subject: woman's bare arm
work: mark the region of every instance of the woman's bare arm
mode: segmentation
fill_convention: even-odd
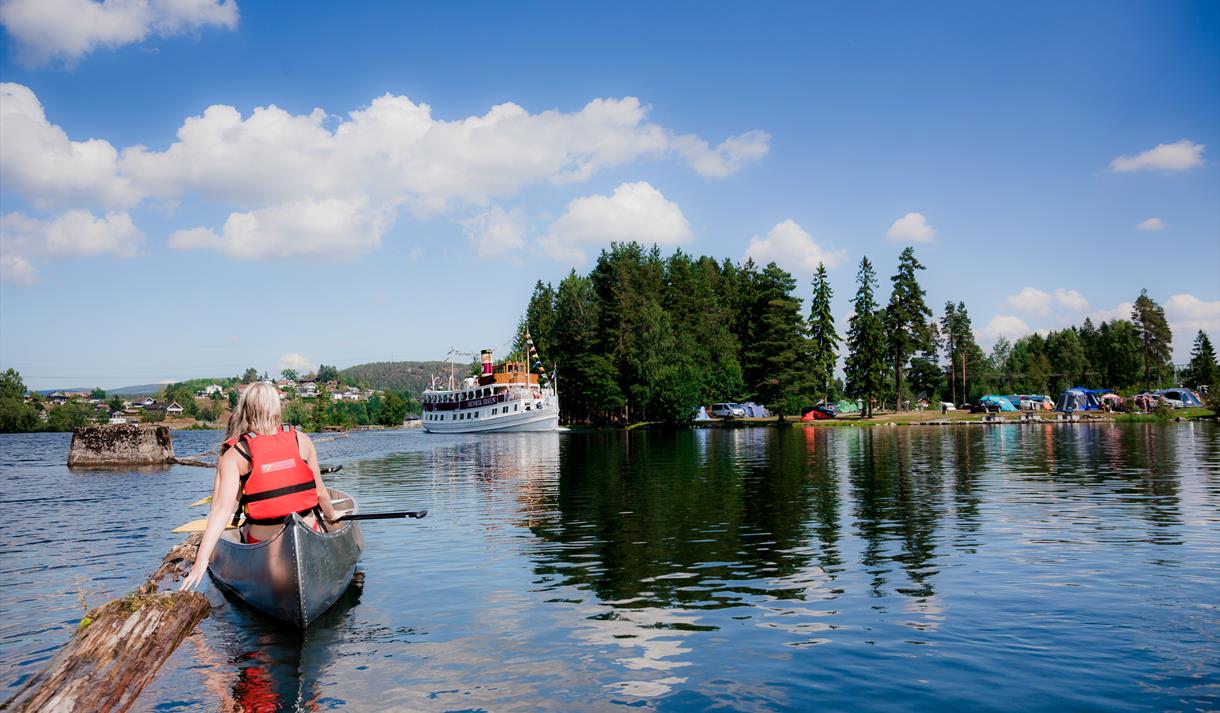
[[[299,433],[301,456],[308,464],[313,474],[319,502],[325,520],[334,521],[338,516],[331,502],[328,489],[323,482],[321,474],[315,445],[306,433]]]
[[[180,590],[191,590],[200,583],[206,570],[217,541],[231,519],[235,509],[240,481],[240,475],[238,470],[241,457],[233,447],[218,459],[216,477],[207,522],[192,570],[182,584]]]

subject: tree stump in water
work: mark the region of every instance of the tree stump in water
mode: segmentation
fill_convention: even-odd
[[[180,643],[211,611],[206,597],[196,592],[158,592],[159,583],[168,578],[170,583],[190,572],[201,535],[195,534],[171,549],[158,569],[135,593],[92,610],[82,620],[77,632],[42,671],[29,679],[11,700],[0,706],[3,711],[126,711]]]
[[[172,440],[168,427],[162,426],[110,425],[80,427],[74,430],[68,458],[68,467],[81,466],[161,465],[171,463],[174,458]]]

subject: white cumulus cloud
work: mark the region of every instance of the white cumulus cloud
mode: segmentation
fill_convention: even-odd
[[[1108,322],[1115,320],[1130,320],[1134,304],[1131,302],[1124,302],[1111,309],[1098,309],[1088,315],[1095,323]]]
[[[291,369],[302,375],[316,370],[317,365],[314,361],[299,353],[291,352],[283,355],[279,360],[277,364],[276,369],[281,372],[286,369]]]
[[[100,218],[85,210],[71,210],[52,220],[43,220],[15,212],[0,217],[0,253],[3,257],[3,274],[5,280],[18,284],[31,284],[36,281],[38,263],[68,258],[108,255],[119,257],[131,257],[137,254],[144,238],[127,213],[110,213]]]
[[[179,250],[216,249],[234,259],[258,259],[280,256],[299,256],[329,253],[334,257],[347,257],[368,252],[378,247],[388,221],[384,210],[370,205],[361,197],[344,198],[303,199],[249,211],[231,213],[219,234],[207,228],[200,227],[174,232],[169,239],[170,246]]]
[[[1166,316],[1174,332],[1189,336],[1192,341],[1198,330],[1212,333],[1220,332],[1220,300],[1212,301],[1204,301],[1191,294],[1174,294],[1164,304]]]
[[[1153,232],[1162,230],[1166,228],[1165,224],[1160,218],[1152,217],[1143,221],[1136,226],[1136,230]]]
[[[755,235],[751,237],[749,245],[745,253],[745,258],[752,258],[757,264],[764,265],[773,261],[789,270],[805,273],[813,273],[821,262],[830,268],[840,264],[846,255],[846,249],[828,250],[819,245],[811,235],[792,219],[787,219],[771,228],[765,238]]]
[[[570,202],[565,213],[552,223],[541,244],[548,254],[559,261],[577,263],[584,261],[586,249],[606,245],[612,242],[639,242],[643,244],[676,245],[689,240],[693,232],[677,203],[668,200],[655,188],[646,182],[620,184],[611,196],[594,195],[575,199]]]
[[[985,336],[993,340],[1003,337],[1012,340],[1032,332],[1027,323],[1019,317],[1010,315],[997,315],[990,320],[983,330]]]
[[[770,135],[765,132],[755,130],[727,139],[713,149],[709,145],[707,141],[691,135],[676,137],[673,141],[674,150],[687,159],[694,170],[704,177],[721,178],[736,172],[749,163],[760,159],[769,152]]]
[[[499,206],[494,206],[489,210],[462,221],[467,237],[476,247],[478,255],[485,258],[497,257],[523,248],[526,225],[524,214],[519,207],[506,212]]]
[[[4,131],[0,133],[0,165],[6,186],[43,212],[85,207],[128,210],[149,199],[170,205],[199,200],[230,211],[223,225],[183,226],[171,235],[170,246],[180,249],[214,249],[236,258],[311,254],[352,255],[375,249],[404,208],[418,215],[433,215],[471,206],[494,216],[494,201],[536,185],[581,182],[600,172],[635,160],[679,158],[707,177],[725,176],[766,154],[769,136],[754,130],[726,139],[714,148],[698,137],[679,134],[647,120],[647,109],[636,97],[595,99],[573,113],[550,110],[533,114],[512,102],[494,106],[483,115],[451,120],[434,118],[431,106],[389,93],[342,117],[318,109],[297,115],[274,106],[258,107],[246,116],[231,106],[215,105],[183,121],[172,144],[162,149],[137,145],[119,149],[104,140],[72,141],[60,127],[48,122],[34,93],[22,85],[4,84]],[[480,244],[486,251],[514,243],[511,224]],[[672,222],[645,230],[640,239],[672,240]]]
[[[1211,335],[1213,339],[1220,337],[1220,300],[1207,301],[1187,293],[1178,293],[1160,303],[1164,310],[1167,321],[1173,333],[1173,358],[1175,362],[1184,362],[1188,361],[1195,335],[1201,330]],[[1133,302],[1124,302],[1111,309],[1094,310],[1090,315],[1094,322],[1132,319]]]
[[[1023,312],[1041,315],[1048,314],[1052,305],[1053,299],[1049,293],[1036,288],[1026,286],[1018,293],[1007,298],[1007,303],[1014,308]]]
[[[929,242],[934,238],[935,230],[932,225],[928,224],[925,216],[917,212],[910,212],[893,223],[886,234],[890,243],[910,242],[914,243]]]
[[[78,207],[131,208],[141,200],[143,192],[129,180],[118,173],[118,151],[105,140],[72,141],[60,127],[48,122],[41,104],[32,91],[20,84],[0,82],[0,170],[6,190],[15,192],[41,211]]]
[[[1172,144],[1162,144],[1134,156],[1122,155],[1113,159],[1110,165],[1111,169],[1118,172],[1127,172],[1145,170],[1179,171],[1203,165],[1202,154],[1206,146],[1184,139]]]
[[[1076,290],[1072,289],[1057,288],[1055,291],[1055,297],[1060,304],[1069,309],[1078,312],[1082,312],[1088,309],[1089,305],[1088,300]]]
[[[28,259],[20,255],[0,254],[0,281],[18,285],[29,286],[37,283],[37,272]]]
[[[71,62],[98,48],[121,46],[142,41],[149,35],[167,36],[211,26],[232,29],[238,22],[238,8],[234,0],[107,0],[3,0],[0,4],[0,22],[15,42],[20,60],[26,65],[37,66],[58,60]]]

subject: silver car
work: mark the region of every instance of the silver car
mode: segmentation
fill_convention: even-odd
[[[746,415],[745,410],[739,405],[735,403],[717,403],[712,405],[711,416],[718,418],[744,418]]]

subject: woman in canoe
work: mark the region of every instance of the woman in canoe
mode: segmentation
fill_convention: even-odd
[[[285,517],[298,512],[307,524],[317,529],[323,528],[320,518],[333,522],[337,516],[321,478],[315,446],[307,435],[281,423],[280,397],[275,387],[268,382],[257,382],[250,385],[241,396],[229,422],[226,439],[222,445],[207,523],[192,570],[180,587],[183,591],[195,587],[202,579],[219,538],[238,510],[246,516],[242,529],[242,542],[254,543],[272,538],[282,529]]]

